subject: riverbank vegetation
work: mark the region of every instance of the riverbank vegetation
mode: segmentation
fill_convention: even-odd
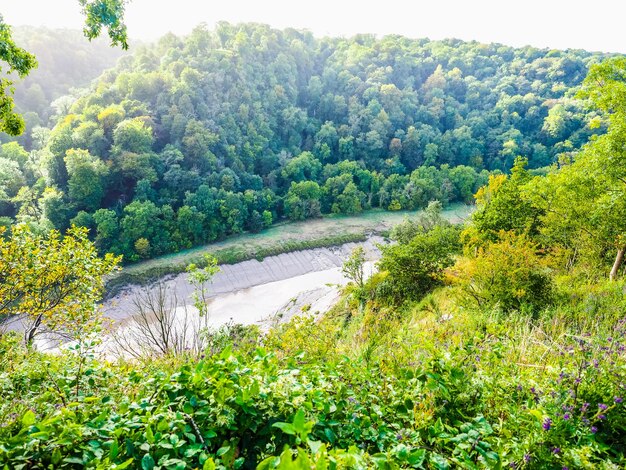
[[[287,221],[273,226],[258,233],[246,233],[230,237],[222,241],[143,261],[126,266],[106,279],[106,296],[114,295],[119,289],[132,284],[143,285],[153,282],[164,276],[184,272],[190,263],[202,265],[206,254],[216,258],[220,264],[233,264],[252,259],[262,260],[267,257],[295,251],[342,245],[348,243],[364,241],[372,235],[386,236],[393,227],[406,219],[411,220],[421,217],[422,211],[386,211],[378,209],[373,209],[356,215],[331,215],[305,221]],[[442,212],[443,217],[455,223],[461,223],[469,216],[474,206],[456,203],[448,205]]]

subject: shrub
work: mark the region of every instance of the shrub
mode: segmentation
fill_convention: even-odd
[[[429,231],[421,231],[407,243],[400,243],[381,247],[382,257],[378,264],[380,270],[389,272],[386,281],[389,285],[390,293],[393,301],[400,303],[406,300],[416,299],[424,295],[442,282],[444,270],[454,263],[454,256],[460,249],[458,228],[451,226],[437,226]]]
[[[454,272],[464,292],[480,306],[493,307],[497,306],[506,311],[517,310],[527,307],[536,310],[549,305],[553,296],[552,280],[535,243],[525,234],[517,235],[512,232],[500,232],[498,241],[489,243],[476,249],[476,255],[459,261],[455,267]]]

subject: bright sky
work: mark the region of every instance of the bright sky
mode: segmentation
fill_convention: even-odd
[[[126,20],[130,36],[147,40],[155,39],[169,31],[178,34],[187,34],[197,23],[204,22],[211,26],[222,19],[231,22],[261,22],[280,28],[291,27],[310,30],[317,36],[351,36],[357,33],[400,34],[415,38],[427,37],[433,39],[453,37],[484,42],[498,42],[514,46],[528,45],[555,48],[580,48],[597,51],[626,53],[626,29],[623,24],[626,13],[626,0],[384,0],[380,1],[360,0],[132,0],[127,8]],[[55,27],[81,28],[82,22],[77,0],[0,0],[0,10],[7,23],[14,25],[40,25]]]

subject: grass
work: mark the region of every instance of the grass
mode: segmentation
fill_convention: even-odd
[[[251,259],[262,259],[266,257],[294,251],[341,245],[346,243],[363,241],[372,234],[384,235],[395,225],[407,218],[416,217],[422,211],[403,211],[391,212],[378,209],[373,209],[357,215],[331,215],[316,219],[298,222],[285,222],[277,224],[259,233],[246,233],[228,238],[221,241],[125,266],[122,270],[107,281],[106,296],[114,295],[121,288],[130,284],[145,284],[161,277],[184,272],[190,263],[201,264],[205,255],[209,253],[218,259],[219,264],[232,264]],[[454,222],[461,221],[468,216],[473,208],[463,204],[451,204],[444,210],[443,216]]]

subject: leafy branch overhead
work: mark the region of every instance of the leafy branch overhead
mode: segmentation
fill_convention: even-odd
[[[13,98],[14,90],[14,82],[12,76],[16,75],[21,79],[25,78],[37,65],[36,57],[15,43],[11,29],[0,12],[0,132],[4,132],[10,135],[20,135],[24,131],[25,125],[23,117],[14,110],[15,104]],[[103,28],[107,29],[112,45],[128,49],[127,32],[124,22],[124,11],[127,0],[79,0],[85,19],[84,35],[90,40],[99,36]]]

